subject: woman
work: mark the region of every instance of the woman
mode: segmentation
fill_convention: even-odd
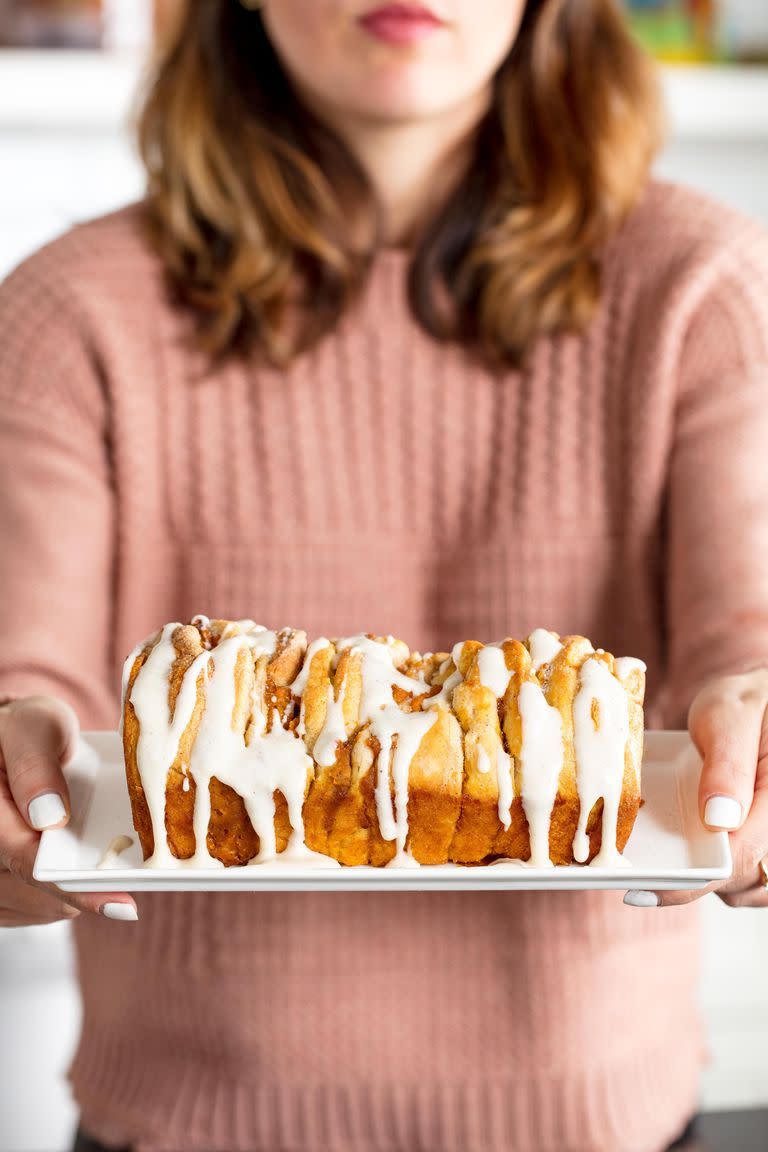
[[[361,895],[62,894],[30,881],[38,829],[66,819],[62,773],[77,727],[114,728],[121,657],[160,622],[197,613],[296,624],[315,634],[396,633],[416,648],[439,649],[457,638],[525,635],[537,625],[586,634],[613,651],[641,656],[649,664],[649,727],[689,725],[703,754],[702,819],[732,831],[736,873],[720,894],[731,904],[768,904],[758,865],[768,849],[765,705],[768,698],[768,243],[759,228],[688,192],[647,182],[658,129],[653,83],[611,0],[435,0],[421,9],[357,0],[267,0],[260,12],[231,0],[190,4],[144,104],[141,139],[150,182],[147,202],[75,230],[26,262],[3,287],[0,308],[0,581],[1,689],[14,698],[0,707],[2,923],[34,923],[74,915],[85,1023],[70,1075],[89,1139],[139,1152],[382,1149],[654,1152],[669,1145],[693,1113],[704,1046],[695,1003],[697,936],[693,909],[638,913],[614,893]],[[628,904],[656,904],[655,894],[629,893]]]

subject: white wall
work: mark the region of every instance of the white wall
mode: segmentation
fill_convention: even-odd
[[[768,134],[765,140],[723,139],[672,140],[657,164],[657,173],[662,177],[692,185],[725,202],[768,223]]]
[[[731,910],[712,896],[702,902],[705,936],[701,997],[708,1025],[712,1061],[704,1075],[702,1089],[704,1107],[713,1109],[768,1104],[768,1072],[765,1065],[768,1052],[768,910]],[[662,176],[697,186],[712,195],[768,223],[768,90],[761,94],[754,85],[733,94],[716,82],[714,94],[691,103],[679,89],[672,94],[676,103],[678,128],[657,167]]]
[[[0,53],[0,279],[25,256],[79,220],[111,210],[141,195],[142,173],[124,127],[138,73],[137,61],[128,56],[112,59],[69,53],[54,55]],[[0,1152],[62,1152],[69,1148],[76,1123],[76,1112],[64,1073],[74,1049],[80,1025],[80,1004],[74,977],[74,956],[69,924],[0,930]]]
[[[706,1109],[730,1109],[740,1107],[768,1106],[768,981],[766,977],[766,958],[768,954],[768,909],[729,909],[715,897],[709,896],[702,901],[705,935],[701,999],[708,1027],[711,1061],[703,1076],[702,1097]]]
[[[69,1148],[76,1124],[76,1111],[64,1073],[73,1052],[80,1025],[81,1010],[74,977],[74,956],[69,924],[0,930],[0,1152],[63,1152]]]
[[[131,58],[105,59],[72,55],[63,58],[5,55],[0,72],[0,277],[25,255],[75,221],[109,210],[141,194],[142,176],[123,126],[138,68]],[[58,1152],[68,1147],[76,1117],[63,1074],[77,1036],[79,1013],[68,926],[0,931],[0,1152]],[[703,902],[706,942],[701,993],[714,1059],[703,1080],[703,1100],[706,1107],[768,1104],[768,1079],[764,1064],[768,1043],[768,912],[731,911],[710,897]],[[768,76],[757,73],[745,83],[740,76],[690,73],[674,78],[669,85],[675,135],[658,168],[663,174],[697,185],[768,221]]]

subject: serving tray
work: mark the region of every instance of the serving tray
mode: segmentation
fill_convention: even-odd
[[[624,867],[562,866],[538,869],[512,860],[484,866],[441,865],[404,868],[342,867],[333,863],[275,860],[238,867],[200,868],[182,864],[173,868],[143,868],[140,847],[132,822],[120,737],[114,732],[83,733],[76,755],[65,771],[70,789],[72,819],[67,827],[43,832],[34,869],[35,879],[56,883],[64,891],[186,891],[222,890],[271,891],[331,890],[596,889],[696,889],[729,876],[732,865],[727,833],[706,831],[698,816],[697,790],[701,761],[686,732],[647,732],[642,773],[643,804],[625,854]],[[118,847],[132,841],[124,850],[107,852],[119,837]]]

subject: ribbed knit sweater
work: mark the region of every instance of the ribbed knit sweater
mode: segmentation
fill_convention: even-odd
[[[0,692],[58,694],[73,703],[86,729],[117,726],[119,664],[134,643],[162,623],[201,612],[325,634],[393,633],[420,650],[443,650],[457,640],[525,636],[536,626],[588,635],[597,646],[643,658],[649,666],[648,725],[680,726],[694,692],[708,677],[768,660],[768,247],[759,228],[686,191],[654,185],[605,253],[603,304],[586,332],[540,340],[525,371],[491,371],[465,350],[432,342],[409,315],[404,293],[405,252],[381,252],[363,296],[331,335],[284,373],[237,361],[211,372],[189,345],[190,318],[169,304],[160,266],[141,238],[136,207],[76,229],[26,262],[0,292]],[[84,1008],[82,1037],[70,1073],[85,1128],[106,1142],[156,1152],[655,1152],[671,1140],[695,1107],[704,1044],[695,1002],[697,939],[692,909],[641,911],[623,906],[620,893],[312,894],[138,894],[138,924],[81,915],[75,925]]]

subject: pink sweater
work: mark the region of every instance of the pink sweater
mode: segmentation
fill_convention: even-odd
[[[394,633],[421,650],[444,648],[457,639],[523,636],[536,626],[585,634],[614,653],[641,656],[650,667],[648,726],[681,725],[695,689],[710,676],[768,659],[768,243],[759,228],[685,191],[654,185],[606,256],[604,304],[587,333],[541,341],[526,372],[489,372],[463,351],[433,344],[410,319],[403,294],[404,254],[381,253],[363,299],[330,338],[283,374],[237,363],[209,376],[184,341],[189,319],[167,304],[159,265],[140,240],[136,208],[76,229],[21,266],[0,294],[0,691],[57,693],[72,702],[86,728],[115,728],[119,666],[132,644],[163,622],[199,613],[305,627],[311,634]],[[137,925],[83,916],[75,923],[85,1022],[70,1074],[85,1127],[108,1143],[133,1142],[140,1152],[655,1152],[673,1138],[695,1105],[704,1045],[695,1003],[697,942],[694,910],[638,911],[624,906],[618,893],[582,894],[139,894]]]

